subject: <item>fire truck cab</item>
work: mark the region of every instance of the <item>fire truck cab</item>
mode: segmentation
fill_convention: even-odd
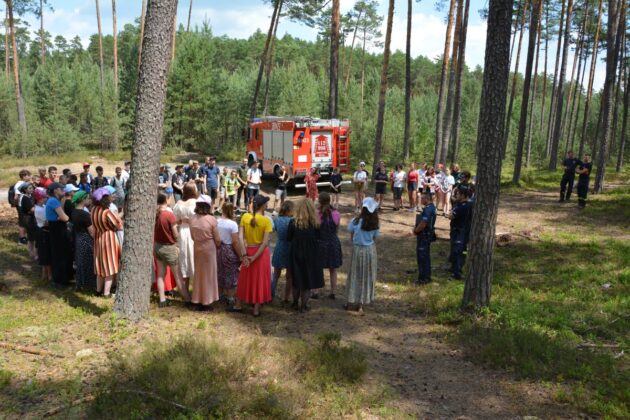
[[[339,167],[341,172],[349,172],[349,136],[351,131],[348,120],[329,119],[325,120],[311,117],[270,117],[254,118],[250,123],[247,145],[247,154],[250,165],[253,161],[258,161],[264,176],[269,177],[278,173],[282,164],[286,167],[293,181],[304,178],[310,169],[314,167],[318,168],[320,175],[324,177],[329,176],[335,167]]]

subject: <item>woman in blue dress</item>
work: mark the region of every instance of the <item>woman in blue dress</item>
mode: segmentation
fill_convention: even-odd
[[[283,302],[286,304],[289,303],[289,298],[292,292],[292,287],[291,273],[289,269],[290,251],[290,243],[288,240],[289,225],[292,219],[293,214],[294,202],[286,200],[282,205],[279,215],[274,221],[274,229],[277,235],[277,240],[272,259],[272,264],[274,271],[272,281],[272,295],[275,296],[276,286],[284,268],[286,271],[286,282]]]

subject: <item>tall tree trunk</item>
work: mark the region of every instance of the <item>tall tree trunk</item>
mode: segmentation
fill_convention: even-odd
[[[269,48],[272,36],[275,23],[276,16],[279,10],[280,0],[275,0],[274,7],[268,32],[263,52],[262,53],[260,59],[259,69],[251,105],[250,108],[250,120],[254,118],[256,114],[257,105],[258,97],[261,85],[264,69]]]
[[[558,34],[558,41],[557,45],[555,65],[550,105],[549,108],[549,116],[548,120],[546,141],[545,156],[547,158],[549,157],[551,148],[551,141],[553,129],[553,124],[555,109],[555,101],[557,97],[558,73],[562,48],[563,34],[563,26],[565,14],[566,0],[562,0],[562,4]]]
[[[40,0],[40,5],[39,9],[40,15],[40,37],[41,59],[41,63],[45,65],[46,53],[45,35],[44,28],[44,24],[43,15],[44,17],[43,8],[43,0]]]
[[[338,81],[339,59],[340,4],[340,0],[332,0],[331,32],[330,37],[330,51],[329,86],[328,109],[328,114],[329,118],[337,118],[338,108]]]
[[[112,10],[113,32],[113,61],[114,75],[113,79],[114,85],[114,125],[115,123],[113,134],[113,147],[115,150],[118,146],[118,102],[119,98],[118,93],[119,93],[118,84],[119,79],[118,66],[118,42],[116,12],[116,0],[112,0]]]
[[[365,88],[365,70],[366,58],[365,60],[366,54],[366,33],[367,31],[365,26],[363,29],[362,55],[361,70],[360,92],[361,96],[360,111],[360,121],[361,133],[362,131],[363,124],[364,118],[364,110]]]
[[[379,95],[377,121],[375,137],[373,168],[373,176],[381,158],[382,152],[382,140],[384,124],[384,117],[386,101],[386,97],[388,82],[388,72],[390,56],[390,49],[395,0],[389,0],[387,24],[386,34],[384,48],[380,87]]]
[[[522,161],[523,149],[526,131],[528,108],[533,65],[540,14],[542,0],[534,0],[532,7],[530,20],[528,49],[526,61],[526,67],[524,79],[520,118],[513,177],[512,182],[518,185],[520,178]]]
[[[356,22],[353,34],[349,56],[349,62],[347,67],[345,80],[344,91],[347,93],[348,90],[350,77],[352,68],[353,56],[354,47],[361,17],[362,17],[363,10],[360,10],[357,16]]]
[[[558,151],[561,134],[564,100],[564,88],[570,40],[571,21],[572,15],[573,0],[568,0],[564,39],[562,56],[562,61],[558,83],[556,106],[555,121],[551,145],[550,160],[548,169],[555,172],[557,165]]]
[[[14,23],[13,6],[13,0],[6,0],[7,10],[9,18],[9,26],[11,37],[13,61],[13,72],[15,89],[16,107],[17,107],[18,121],[22,131],[23,138],[21,142],[21,155],[25,156],[24,143],[25,139],[24,139],[27,129],[24,101],[21,92],[21,86],[19,70],[19,57],[17,49],[16,35]]]
[[[463,15],[463,0],[457,0],[457,6],[454,33],[452,53],[451,63],[449,71],[449,78],[448,89],[445,112],[443,123],[443,135],[439,159],[440,163],[446,163],[452,131],[453,115],[453,106],[456,78],[456,74],[458,67],[459,56],[458,56],[460,44],[461,30]]]
[[[548,62],[549,40],[549,5],[546,5],[545,12],[545,54],[544,59],[543,82],[542,95],[540,117],[540,121],[539,136],[542,138],[544,130],[544,124],[545,108],[547,88],[547,78]]]
[[[515,63],[514,71],[513,75],[506,121],[506,130],[504,134],[503,145],[503,158],[505,158],[509,139],[509,133],[511,125],[511,118],[514,100],[516,95],[516,89],[519,72],[520,58],[522,46],[522,42],[525,29],[525,25],[529,2],[528,0],[524,0],[524,2],[521,19],[519,38]]]
[[[440,83],[438,95],[438,99],[436,123],[436,140],[434,158],[434,164],[438,165],[442,148],[443,134],[443,122],[445,107],[445,99],[450,55],[451,37],[454,18],[454,12],[456,0],[450,0],[450,4],[447,22],[446,34],[445,38],[444,49]]]
[[[9,80],[10,66],[10,62],[9,39],[9,19],[8,6],[5,15],[5,52],[5,77],[7,81]]]
[[[407,162],[410,154],[411,132],[411,89],[411,42],[412,20],[412,8],[413,0],[408,0],[407,11],[407,21],[406,44],[405,69],[405,109],[404,124],[403,147],[403,162]]]
[[[177,0],[149,0],[146,18],[146,28],[137,95],[134,131],[134,140],[132,148],[132,166],[128,199],[128,208],[125,219],[125,228],[126,236],[123,247],[121,270],[119,274],[114,310],[119,317],[135,321],[139,320],[147,316],[149,307],[150,285],[152,281],[153,241],[153,232],[155,220],[155,212],[146,210],[155,208],[157,192],[157,170],[160,160],[167,78],[171,53],[170,47],[173,28],[172,22],[176,11]]]
[[[276,35],[279,24],[283,4],[283,0],[279,0],[280,2],[278,12],[276,15],[276,21],[275,21],[273,33],[265,71],[265,76],[264,101],[263,115],[268,115],[269,94],[269,90],[273,65],[273,58],[275,49],[276,41]]]
[[[622,169],[626,142],[627,141],[628,121],[628,110],[630,103],[630,74],[628,74],[628,66],[625,66],[625,83],[623,105],[622,129],[621,134],[621,138],[619,147],[618,152],[616,166],[616,172],[620,173]]]
[[[623,79],[625,64],[624,48],[625,44],[625,19],[620,18],[619,27],[618,31],[620,35],[620,46],[617,51],[618,53],[618,58],[619,68],[617,81],[615,85],[613,118],[612,127],[612,132],[610,142],[609,153],[606,158],[607,163],[610,159],[610,154],[612,151],[612,146],[615,142],[617,135],[618,118],[619,110],[619,105],[622,100],[620,96],[624,80]],[[623,6],[621,6],[621,10],[624,10]]]
[[[582,94],[584,83],[584,79],[586,72],[586,65],[588,61],[589,57],[588,45],[585,45],[586,51],[583,59],[581,72],[581,77],[579,83],[577,98],[577,102],[575,110],[573,122],[570,126],[570,150],[573,150],[575,145],[575,137],[577,132],[577,128],[579,119]]]
[[[501,168],[507,93],[510,67],[509,54],[513,0],[489,0],[483,85],[480,106],[480,112],[477,139],[477,181],[476,200],[473,213],[469,249],[469,270],[466,277],[462,305],[464,309],[476,309],[490,305],[492,279],[494,274],[494,261],[495,233],[499,202]]]
[[[192,12],[193,0],[190,0],[189,3],[188,17],[187,20],[186,32],[190,32],[190,25]]]
[[[594,186],[594,193],[602,193],[604,187],[605,169],[611,135],[612,115],[614,96],[614,88],[618,56],[617,52],[620,47],[621,32],[617,29],[624,27],[620,23],[621,18],[625,19],[625,3],[618,0],[608,0],[607,42],[606,61],[606,74],[602,99],[602,121],[603,129],[598,132],[599,138],[599,149],[597,155],[596,165],[597,167]]]
[[[100,80],[101,96],[103,95],[104,89],[104,69],[103,46],[103,40],[101,26],[100,9],[99,0],[95,0],[96,9],[97,25],[98,30],[99,52],[99,58]]]
[[[173,28],[171,44],[171,61],[170,59],[171,66],[175,58],[176,54],[176,47],[177,27],[177,10],[174,16],[173,15],[173,20],[172,22]]]
[[[464,8],[464,14],[460,37],[459,51],[458,54],[459,58],[457,66],[455,89],[455,93],[453,113],[452,148],[451,162],[456,162],[458,158],[460,138],[461,114],[461,102],[464,67],[465,67],[465,56],[467,32],[470,4],[470,0],[466,0]]]
[[[529,169],[530,161],[533,130],[533,120],[537,90],[538,71],[542,30],[541,32],[542,24],[541,25],[542,16],[542,10],[545,5],[541,3],[539,10],[537,34],[537,41],[535,57],[534,74],[534,78],[529,109],[529,119],[527,133],[527,144],[525,162],[525,166]]]
[[[584,147],[586,139],[586,132],[590,115],[590,109],[592,97],[593,84],[599,49],[599,38],[601,30],[601,26],[603,11],[603,0],[599,0],[598,14],[598,18],[594,40],[588,86],[586,94],[584,113],[581,132],[579,151],[578,157],[582,157],[584,151]]]
[[[147,0],[142,0],[142,6],[140,22],[139,48],[138,49],[138,72],[140,71],[142,52],[144,33],[147,4],[146,5]]]

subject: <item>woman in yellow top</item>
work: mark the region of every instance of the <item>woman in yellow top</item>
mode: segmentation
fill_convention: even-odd
[[[260,316],[260,305],[272,301],[271,286],[271,264],[268,246],[269,236],[273,229],[272,221],[263,214],[269,198],[262,195],[256,195],[253,200],[253,213],[248,213],[242,216],[240,223],[239,236],[242,248],[241,255],[242,266],[240,270],[236,294],[236,302],[231,311],[240,312],[242,302],[253,304],[253,313],[255,317]]]

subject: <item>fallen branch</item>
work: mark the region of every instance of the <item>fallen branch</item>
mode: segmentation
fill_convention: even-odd
[[[42,356],[50,356],[60,358],[64,358],[65,356],[58,354],[49,352],[45,350],[38,349],[33,347],[17,345],[5,342],[0,342],[0,348],[5,348],[26,353]]]
[[[578,348],[613,348],[615,349],[620,347],[620,345],[618,344],[606,344],[586,343],[582,343],[577,345]]]
[[[50,410],[44,413],[43,417],[50,417],[58,414],[61,412],[76,406],[83,404],[83,403],[92,401],[96,398],[92,394],[87,396],[73,401],[68,405],[57,407]]]

